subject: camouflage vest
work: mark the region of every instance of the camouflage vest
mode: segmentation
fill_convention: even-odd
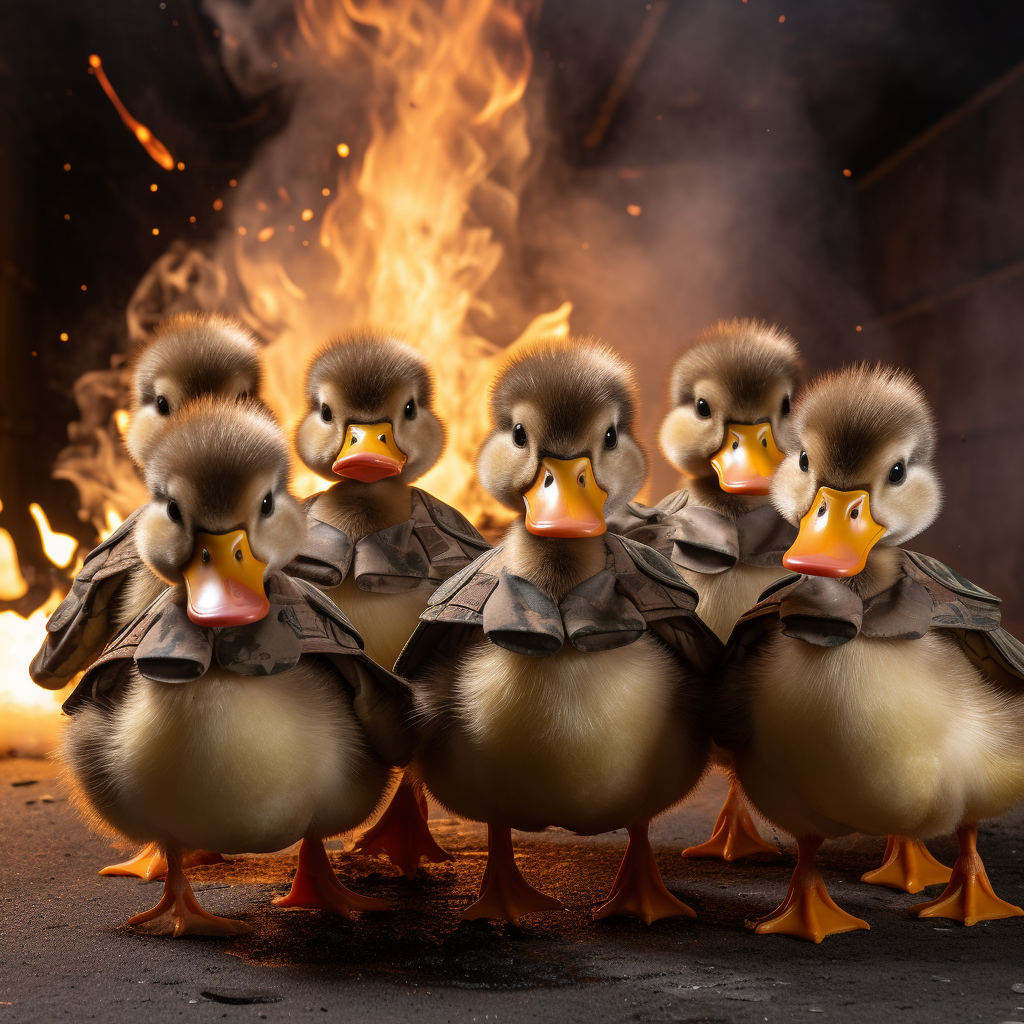
[[[397,593],[415,589],[425,582],[439,584],[463,568],[489,547],[488,543],[458,511],[418,488],[412,488],[412,513],[410,519],[398,525],[370,534],[354,543],[345,532],[317,518],[317,505],[321,495],[314,496],[308,504],[309,524],[306,544],[284,571],[326,589],[339,586],[351,572],[360,590],[381,593]]]
[[[797,537],[797,529],[784,520],[770,504],[761,505],[734,519],[708,507],[688,504],[688,490],[679,490],[669,495],[652,508],[632,501],[608,521],[608,529],[650,546],[682,568],[705,574],[716,574],[726,571],[738,563],[767,568],[782,567],[782,557]]]

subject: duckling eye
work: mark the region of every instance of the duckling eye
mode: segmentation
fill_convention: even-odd
[[[168,515],[171,520],[178,523],[182,523],[182,517],[179,506],[175,501],[172,500],[168,502],[166,510]]]
[[[266,495],[263,497],[261,505],[261,515],[266,516],[264,517],[271,515],[274,510],[274,500],[272,491],[268,491]]]
[[[404,410],[404,414],[407,420],[412,420],[416,418],[417,412],[417,407],[414,399],[410,399],[407,403]]]
[[[332,409],[325,403],[321,403],[320,411],[321,417],[324,422],[330,422],[333,417]]]
[[[801,451],[799,458],[799,467],[803,472],[807,472],[809,468],[809,460],[806,451]]]
[[[604,444],[606,449],[614,449],[617,444],[617,432],[615,426],[613,425],[607,429],[604,439]]]
[[[902,460],[894,464],[890,470],[888,475],[888,479],[891,484],[898,485],[904,481],[906,474],[906,467]]]
[[[707,401],[703,398],[698,398],[697,400],[696,407],[698,415],[706,418],[711,416],[711,410]]]
[[[791,405],[790,398],[787,396],[782,399],[781,414],[783,417],[789,414],[791,409]]]
[[[527,437],[525,429],[521,423],[516,423],[513,429],[513,440],[516,446],[521,448],[526,446],[527,441]]]
[[[170,413],[170,407],[167,398],[162,395],[158,395],[156,399],[156,406],[159,414],[163,416],[168,416]]]

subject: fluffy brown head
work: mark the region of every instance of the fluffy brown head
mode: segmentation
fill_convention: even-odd
[[[306,380],[307,414],[296,429],[295,444],[301,460],[324,479],[339,480],[332,467],[340,452],[350,424],[391,423],[395,442],[407,459],[398,478],[409,484],[425,473],[439,460],[445,444],[445,429],[433,410],[434,384],[432,372],[422,356],[408,344],[380,331],[354,333],[331,342],[319,351],[308,368]]]
[[[807,513],[821,486],[841,491],[867,490],[871,515],[875,522],[886,529],[881,544],[898,545],[918,534],[933,522],[941,507],[941,487],[933,465],[936,428],[923,391],[909,372],[886,366],[861,365],[826,374],[808,387],[793,418],[793,447],[773,478],[772,500],[782,515],[794,525]]]
[[[802,375],[797,347],[792,338],[779,327],[752,320],[737,319],[708,327],[676,361],[672,367],[669,384],[670,411],[661,425],[659,443],[667,460],[680,472],[693,479],[716,476],[709,460],[725,444],[727,424],[753,424],[769,421],[778,449],[788,451],[790,407]]]
[[[630,366],[610,348],[591,339],[572,338],[544,340],[519,348],[510,356],[492,384],[490,399],[492,429],[478,456],[477,471],[483,485],[499,502],[520,513],[524,508],[523,495],[536,479],[542,457],[568,460],[582,455],[590,458],[597,484],[609,494],[605,504],[606,513],[634,498],[646,476],[646,457],[636,437],[637,391]]]
[[[208,396],[183,406],[150,447],[145,474],[151,498],[135,528],[139,553],[152,570],[171,583],[181,582],[181,568],[193,554],[195,532],[218,534],[244,528],[253,554],[273,571],[290,562],[305,537],[305,516],[288,490],[289,464],[287,440],[273,416],[258,402],[242,403]]]
[[[131,425],[124,440],[130,456],[142,467],[150,444],[166,427],[169,419],[187,402],[208,395],[231,399],[258,398],[262,382],[258,340],[252,332],[238,321],[213,313],[188,313],[173,316],[163,321],[152,338],[133,355],[130,389]]]

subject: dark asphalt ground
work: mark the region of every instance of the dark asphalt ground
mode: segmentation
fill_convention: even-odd
[[[255,932],[233,940],[144,938],[120,926],[127,917],[157,903],[162,886],[95,874],[112,852],[75,817],[48,762],[7,759],[0,767],[0,1023],[81,1020],[128,1022],[311,1021],[406,1022],[641,1022],[647,1024],[758,1024],[787,1021],[1024,1022],[1024,917],[965,928],[951,921],[909,919],[904,909],[923,898],[858,883],[861,872],[878,864],[885,840],[859,837],[826,845],[819,861],[837,903],[870,922],[871,930],[830,937],[818,946],[790,938],[755,935],[744,928],[744,918],[770,912],[785,893],[795,856],[790,846],[779,859],[732,863],[683,861],[678,851],[706,837],[726,787],[716,775],[685,805],[658,822],[652,835],[667,886],[698,911],[698,920],[672,919],[648,927],[635,920],[592,921],[591,910],[609,888],[625,843],[624,833],[584,840],[559,831],[516,836],[522,871],[533,883],[564,900],[567,910],[535,915],[524,929],[458,921],[459,912],[474,894],[484,865],[484,828],[438,818],[434,833],[455,855],[454,863],[429,867],[424,878],[407,883],[385,860],[345,854],[343,842],[333,843],[332,858],[344,881],[361,893],[387,899],[395,911],[346,922],[317,912],[271,908],[270,897],[288,890],[296,853],[242,858],[190,872],[200,900],[213,912],[246,918]],[[1024,813],[983,827],[979,845],[995,889],[1004,899],[1024,904]],[[945,839],[931,844],[934,853],[951,864],[955,844]],[[225,1003],[224,998],[262,998],[264,1002]]]

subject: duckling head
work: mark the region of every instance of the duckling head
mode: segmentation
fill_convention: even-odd
[[[670,374],[669,399],[672,408],[660,427],[659,442],[666,459],[689,480],[717,477],[720,489],[731,494],[767,495],[771,478],[786,449],[792,398],[800,382],[801,372],[796,343],[783,329],[756,321],[739,319],[710,326],[676,361]]]
[[[927,528],[938,515],[942,500],[940,484],[933,463],[936,429],[923,391],[909,372],[891,367],[861,365],[826,374],[807,389],[793,418],[793,446],[773,478],[772,501],[786,520],[800,527],[798,538],[784,557],[786,567],[805,574],[838,577],[857,576],[864,568],[874,545],[898,546]]]
[[[308,411],[296,430],[295,443],[299,456],[308,467],[325,479],[372,483],[391,477],[409,484],[429,470],[441,456],[445,441],[444,427],[433,410],[434,384],[432,372],[418,352],[406,343],[382,332],[356,333],[331,342],[315,356],[307,371],[306,388]]]
[[[647,469],[646,457],[636,437],[637,391],[630,367],[608,347],[593,340],[572,338],[534,342],[513,352],[493,382],[490,398],[492,429],[478,455],[477,472],[482,484],[497,500],[516,512],[525,512],[525,528],[535,535],[561,537],[598,536],[606,531],[604,516],[634,498],[644,481]]]
[[[139,466],[143,466],[149,444],[166,428],[169,418],[188,402],[205,395],[242,400],[259,397],[262,379],[258,340],[254,334],[240,322],[215,313],[187,313],[172,316],[162,322],[153,337],[134,356],[131,375],[130,396],[131,425],[124,439],[129,454]]]
[[[270,413],[259,402],[240,403],[208,396],[185,405],[151,446],[146,468],[146,482],[152,497],[139,518],[135,534],[138,553],[151,570],[170,584],[186,584],[188,616],[200,626],[239,625],[261,619],[270,609],[263,583],[265,575],[281,568],[293,558],[305,538],[306,524],[300,505],[288,490],[289,461],[286,437]]]

